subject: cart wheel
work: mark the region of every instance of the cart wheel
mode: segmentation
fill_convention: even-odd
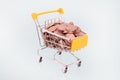
[[[59,55],[63,54],[61,53],[63,52],[59,52]]]
[[[68,67],[69,66],[66,66],[64,72],[65,73],[67,73]]]
[[[42,62],[42,57],[40,57],[39,62]]]
[[[82,66],[81,65],[81,61],[78,62],[78,67]]]

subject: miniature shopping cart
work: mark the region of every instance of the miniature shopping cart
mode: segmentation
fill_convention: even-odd
[[[81,36],[71,40],[72,39],[67,38],[51,32],[45,29],[48,27],[54,24],[54,23],[58,23],[59,21],[59,23],[64,21],[62,16],[64,13],[62,8],[58,8],[60,9],[48,11],[46,12],[36,13],[32,13],[32,17],[36,25],[37,32],[40,46],[40,49],[39,49],[38,52],[39,53],[39,50],[41,50],[42,50],[48,47],[54,49],[55,49],[58,51],[54,54],[54,60],[63,65],[65,69],[64,68],[64,73],[66,73],[68,69],[68,65],[69,66],[74,63],[66,64],[65,64],[56,59],[56,57],[55,56],[58,55],[56,54],[61,55],[63,51],[70,53],[73,57],[75,57],[76,60],[78,64],[77,63],[78,67],[81,65],[81,60],[76,56],[75,55],[73,52],[75,52],[75,51],[85,47],[86,45],[87,47],[88,36],[85,32],[85,35],[83,36]],[[44,25],[40,25],[38,20],[38,16],[40,16],[44,14],[53,13],[53,12],[57,12],[61,15],[60,16],[59,18],[50,19],[45,21]],[[71,42],[71,45],[69,46],[62,44],[60,44],[56,41],[61,40],[62,40],[66,42]],[[40,54],[40,57],[39,62],[42,62],[42,57]]]

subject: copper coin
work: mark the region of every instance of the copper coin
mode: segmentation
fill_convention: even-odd
[[[66,37],[72,39],[76,38],[75,37],[74,34],[66,34]]]

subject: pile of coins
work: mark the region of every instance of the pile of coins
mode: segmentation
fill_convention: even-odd
[[[59,49],[64,50],[62,49],[66,50],[70,50],[72,40],[77,37],[79,37],[85,35],[85,33],[79,28],[81,27],[75,26],[73,22],[65,23],[66,22],[62,22],[60,23],[55,23],[52,25],[47,27],[46,30],[58,35],[62,36],[66,38],[71,39],[69,41],[61,38],[54,35],[52,35],[46,32],[43,33],[46,45],[50,47]]]

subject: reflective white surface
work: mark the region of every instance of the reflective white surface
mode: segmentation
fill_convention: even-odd
[[[60,1],[62,0],[26,0],[22,1],[14,0],[6,0],[2,1],[2,0],[0,2],[0,80],[50,80],[48,79],[55,80],[120,80],[120,26],[120,1],[118,0],[86,0],[82,1],[68,0]],[[76,65],[71,66],[67,74],[64,74],[60,71],[64,68],[62,66],[51,60],[46,59],[40,64],[39,65],[38,60],[37,49],[39,48],[35,25],[31,17],[31,12],[36,12],[48,10],[55,9],[59,8],[60,7],[64,8],[66,17],[72,17],[72,21],[73,21],[80,24],[82,29],[89,34],[89,42],[87,47],[75,53],[81,58],[82,62],[82,66],[79,68],[76,67]],[[48,57],[52,55],[48,53],[54,53],[54,50],[48,49],[44,51],[41,53],[45,53]],[[68,61],[72,59],[66,56],[66,61]]]

